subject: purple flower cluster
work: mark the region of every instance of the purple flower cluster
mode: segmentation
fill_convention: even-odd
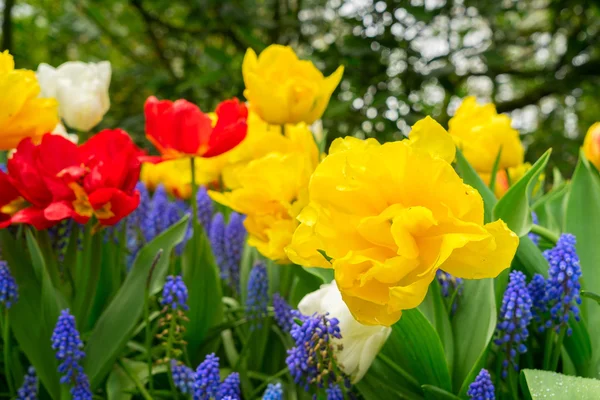
[[[166,306],[170,306],[172,310],[180,309],[186,312],[189,308],[187,304],[188,296],[188,290],[181,276],[177,276],[167,276],[165,285],[164,285],[162,294],[161,305]]]
[[[462,294],[463,290],[463,279],[455,277],[447,272],[440,270],[436,271],[436,277],[439,284],[441,288],[442,297],[453,300],[450,308],[453,314],[458,306],[458,297]]]
[[[269,287],[268,277],[266,267],[263,263],[256,263],[252,269],[248,280],[246,306],[248,319],[253,322],[253,327],[255,326],[260,327],[263,319],[267,317],[267,312],[269,301],[269,295],[268,291]]]
[[[508,286],[504,294],[500,311],[499,320],[496,330],[497,337],[494,342],[504,354],[502,374],[503,378],[507,378],[509,366],[513,366],[514,370],[518,371],[518,355],[526,352],[527,350],[525,343],[529,335],[528,326],[532,318],[531,307],[532,309],[532,300],[527,288],[525,275],[519,271],[514,271],[510,273]]]
[[[495,389],[493,384],[489,373],[486,369],[482,369],[475,379],[470,385],[468,389],[467,394],[470,400],[495,400]]]
[[[335,318],[330,318],[326,315],[316,314],[310,317],[305,317],[300,323],[296,323],[292,326],[291,335],[295,343],[295,347],[289,349],[286,363],[295,382],[308,390],[311,384],[320,387],[330,388],[338,383],[343,377],[337,374],[335,355],[336,345],[333,340],[342,338],[339,326],[339,321]]]
[[[235,293],[239,293],[240,277],[240,265],[246,237],[246,230],[243,224],[245,218],[238,213],[232,212],[229,217],[228,223],[226,223],[223,214],[217,213],[213,216],[208,233],[216,263],[220,270],[221,277]]]
[[[532,241],[535,245],[538,245],[540,240],[540,236],[534,233],[529,233],[528,236]],[[537,225],[539,222],[537,215],[535,212],[532,212],[531,215],[533,224]]]
[[[18,288],[14,278],[11,274],[6,261],[0,261],[0,304],[3,304],[7,309],[11,307],[18,299]]]
[[[22,386],[18,389],[17,394],[17,400],[36,400],[38,393],[38,380],[35,369],[30,365],[24,379]]]
[[[283,391],[281,383],[278,383],[274,384],[269,384],[263,395],[262,400],[282,400],[283,398]]]
[[[194,371],[190,368],[184,365],[180,365],[176,360],[171,360],[171,368],[173,381],[180,392],[184,394],[193,394],[195,386],[195,375]]]
[[[193,400],[208,400],[212,399],[221,400],[241,400],[240,387],[240,380],[239,375],[236,371],[232,373],[220,384],[219,358],[213,353],[206,356],[205,360],[199,365],[196,371],[193,396]]]
[[[281,329],[284,332],[290,333],[292,328],[295,324],[294,320],[303,318],[301,314],[298,310],[293,309],[277,292],[273,296],[272,302],[274,310],[274,317],[277,324]]]
[[[200,223],[203,227],[207,233],[210,227],[214,209],[213,203],[207,192],[206,188],[203,186],[198,188],[196,198],[198,214],[198,219]]]
[[[61,312],[51,338],[52,345],[52,349],[56,350],[56,358],[62,362],[57,369],[62,375],[60,382],[64,384],[72,384],[71,393],[73,400],[92,400],[92,394],[87,376],[79,363],[86,356],[82,350],[83,346],[79,333],[76,328],[75,318],[71,314],[67,308]]]

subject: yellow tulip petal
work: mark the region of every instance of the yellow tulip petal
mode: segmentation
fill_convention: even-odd
[[[600,170],[600,122],[597,122],[589,128],[585,137],[583,147],[584,153],[586,157],[596,168]]]
[[[342,297],[355,319],[362,324],[367,325],[374,325],[391,326],[401,318],[402,312],[400,311],[390,311],[387,305],[380,305],[346,294],[342,290]]]
[[[453,251],[451,256],[442,264],[440,268],[454,276],[469,279],[494,278],[505,269],[509,268],[519,243],[519,239],[517,235],[511,231],[503,221],[499,220],[484,226],[489,236],[479,241],[471,241],[463,247],[457,249]]]
[[[428,153],[433,157],[438,157],[451,164],[454,161],[456,148],[453,139],[441,125],[431,117],[427,116],[419,121],[413,126],[409,136],[410,143],[413,148],[420,149]]]

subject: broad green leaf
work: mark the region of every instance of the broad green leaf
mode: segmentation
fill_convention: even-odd
[[[592,358],[592,345],[590,336],[585,321],[576,322],[572,317],[569,322],[572,331],[571,335],[565,337],[563,345],[569,356],[578,374],[582,376],[594,376],[592,371],[590,371],[590,365]]]
[[[85,370],[88,374],[92,388],[96,388],[110,371],[114,363],[125,346],[143,313],[145,289],[152,264],[157,254],[162,248],[163,254],[158,261],[152,274],[151,286],[164,281],[167,271],[171,252],[174,247],[183,240],[187,228],[188,216],[184,218],[159,235],[140,250],[123,284],[113,299],[100,317],[90,335],[85,348],[86,357],[84,363]]]
[[[582,271],[582,289],[596,291],[600,286],[600,247],[597,240],[600,236],[600,177],[597,171],[581,152],[571,183],[571,189],[567,205],[566,224],[566,231],[575,235],[577,241],[576,245]],[[588,327],[593,349],[593,366],[592,376],[600,376],[600,305],[589,298],[583,298],[582,313]]]
[[[430,384],[448,391],[452,391],[452,384],[441,340],[431,323],[427,319],[418,309],[405,310],[400,320],[392,326],[392,332],[381,352],[385,356],[404,369],[415,378],[419,385]]]
[[[537,273],[541,274],[545,277],[547,277],[549,267],[539,248],[533,243],[529,237],[525,236],[520,238],[516,254],[516,257],[523,267],[525,271],[530,277]]]
[[[600,395],[600,380],[570,376],[548,371],[526,369],[521,372],[521,386],[524,392],[528,394],[530,399],[535,400],[559,399],[578,400],[597,400]]]
[[[483,198],[484,204],[484,219],[486,223],[492,221],[492,217],[493,209],[497,202],[497,200],[494,194],[485,183],[484,183],[476,172],[464,157],[461,151],[457,148],[456,155],[456,168],[458,173],[462,178],[464,182],[477,190]]]
[[[456,396],[455,395],[437,387],[430,385],[423,385],[422,388],[425,394],[425,400],[461,400]]]
[[[530,205],[531,193],[546,165],[550,156],[551,150],[547,150],[540,158],[520,180],[513,184],[495,206],[493,212],[493,220],[501,219],[507,224],[510,229],[516,233],[520,237],[525,235],[529,232],[532,223]]]
[[[200,225],[196,220],[196,227],[194,235],[186,247],[183,264],[183,278],[187,286],[189,295],[188,301],[189,307],[187,314],[189,319],[185,339],[188,343],[188,353],[193,363],[197,365],[201,360],[201,347],[209,329],[223,321],[223,314],[221,282],[218,268],[215,263],[209,241]]]
[[[319,289],[323,282],[320,277],[317,276],[306,271],[306,269],[299,267],[295,267],[295,277],[291,289],[289,298],[289,302],[292,307],[296,307],[305,295],[309,293]]]
[[[40,254],[33,255],[38,265],[34,267],[31,259],[25,250],[25,243],[14,239],[8,230],[1,230],[0,235],[3,249],[10,249],[10,251],[3,251],[3,257],[6,261],[18,286],[19,294],[19,300],[9,309],[9,315],[12,332],[20,347],[36,370],[37,375],[45,388],[54,400],[59,400],[60,393],[59,375],[57,371],[58,365],[54,352],[51,348],[51,336],[60,311],[56,299],[50,291],[52,287],[49,277],[43,272],[43,266],[39,265],[42,260]],[[34,268],[39,270],[41,279],[37,278]],[[32,321],[37,321],[36,328],[32,329]],[[45,304],[44,299],[52,298],[49,304]],[[47,289],[43,294],[42,285]]]
[[[90,320],[90,313],[97,290],[100,273],[100,269],[102,265],[102,255],[103,235],[99,233],[92,234],[93,229],[90,222],[84,229],[84,235],[82,255],[82,261],[78,266],[74,278],[75,283],[74,288],[73,315],[75,316],[80,332],[87,332],[91,327],[91,323],[96,322]]]
[[[390,366],[380,358],[376,358],[369,369],[367,373],[355,386],[365,399],[397,399],[420,400],[424,399],[422,390],[415,381],[407,380],[403,374],[398,372],[398,365]]]
[[[564,229],[564,224],[566,209],[566,202],[570,188],[569,184],[564,183],[559,186],[554,188],[543,196],[533,204],[532,209],[537,214],[540,225],[545,227],[557,234],[561,233]]]
[[[468,280],[464,282],[463,292],[459,299],[458,307],[452,319],[452,325],[454,341],[454,359],[453,384],[456,389],[463,388],[466,381],[481,358],[492,338],[495,329],[497,317],[493,279],[483,279],[481,280]]]
[[[321,268],[315,267],[302,267],[305,271],[315,276],[320,279],[323,283],[330,283],[334,278],[334,270],[332,269]]]
[[[450,373],[452,372],[452,370],[454,359],[454,346],[452,333],[452,329],[447,309],[443,299],[440,287],[436,279],[430,284],[428,292],[424,300],[418,308],[434,327],[441,339]]]

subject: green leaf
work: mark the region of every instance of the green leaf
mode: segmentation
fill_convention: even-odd
[[[533,243],[529,237],[525,236],[520,238],[516,254],[516,258],[521,264],[528,275],[532,276],[537,273],[547,277],[549,267],[539,248]]]
[[[524,176],[520,180],[513,184],[495,206],[493,212],[493,220],[502,219],[508,226],[508,227],[520,237],[525,235],[529,232],[532,222],[530,206],[531,193],[538,180],[538,178],[543,172],[551,153],[551,148],[538,159],[538,160]]]
[[[497,177],[498,170],[502,152],[502,147],[501,147],[498,153],[494,162],[492,170],[490,176],[490,182],[488,186],[492,193],[495,193],[495,188]],[[508,172],[507,175],[508,177]]]
[[[598,246],[598,237],[600,237],[600,177],[597,171],[581,152],[571,183],[571,189],[567,205],[566,222],[566,231],[575,235],[577,241],[576,245],[582,271],[582,290],[598,290],[600,286],[600,246]],[[597,376],[600,372],[600,305],[588,298],[583,298],[582,313],[587,323],[594,351],[593,358],[593,371],[590,371],[591,376]]]
[[[201,360],[201,347],[209,329],[223,321],[223,313],[221,283],[218,268],[215,263],[209,241],[200,224],[196,220],[196,227],[194,235],[186,247],[183,263],[183,278],[187,286],[189,295],[188,302],[190,307],[187,313],[189,319],[185,339],[188,343],[188,352],[193,364],[198,364]]]
[[[559,235],[564,229],[564,224],[566,209],[566,204],[570,188],[569,184],[564,183],[559,186],[555,187],[535,202],[532,207],[532,210],[536,212],[539,220],[539,224],[549,229]]]
[[[312,275],[316,276],[318,278],[324,283],[330,283],[334,278],[334,270],[332,269],[313,267],[302,267],[305,271]]]
[[[569,324],[572,330],[572,334],[565,337],[563,345],[569,356],[578,374],[582,376],[594,376],[590,369],[590,365],[592,358],[592,344],[588,329],[585,321],[576,321],[571,317]]]
[[[440,287],[436,279],[430,285],[425,299],[418,308],[434,327],[436,331],[439,335],[443,345],[447,363],[450,372],[452,372],[454,359],[454,347],[452,329],[447,309],[442,296]]]
[[[472,381],[471,377],[475,369],[481,368],[478,364],[487,348],[495,330],[497,315],[493,279],[484,279],[480,280],[466,280],[463,285],[463,292],[459,300],[459,304],[455,314],[452,319],[452,325],[454,341],[454,359],[453,382],[455,388],[461,388],[460,393]]]
[[[381,352],[398,365],[403,367],[409,374],[413,376],[420,385],[429,384],[439,387],[448,391],[452,391],[452,384],[441,340],[434,328],[418,308],[404,311],[400,320],[392,326],[392,332]]]
[[[295,275],[289,298],[289,302],[292,307],[296,307],[305,295],[319,289],[323,282],[322,278],[317,275],[309,273],[306,268],[297,267],[295,267]]]
[[[365,376],[355,385],[358,390],[365,399],[398,399],[419,400],[423,399],[422,389],[415,383],[408,380],[401,374],[397,372],[397,368],[391,367],[378,356],[374,361]]]
[[[89,377],[92,388],[96,388],[108,373],[129,339],[143,312],[145,289],[152,264],[157,254],[162,249],[164,253],[157,263],[150,282],[151,286],[164,281],[169,262],[169,256],[173,248],[183,240],[187,229],[188,217],[184,218],[159,235],[140,250],[129,273],[120,289],[100,317],[91,334],[85,348],[86,357],[84,363],[84,367]]]
[[[11,249],[3,252],[3,257],[6,261],[18,286],[19,292],[19,300],[9,309],[9,315],[12,332],[18,343],[20,348],[34,367],[41,382],[52,398],[56,400],[60,399],[60,391],[59,376],[57,371],[58,365],[54,352],[51,348],[51,336],[60,311],[56,298],[51,291],[53,288],[48,275],[44,272],[43,259],[29,229],[27,237],[27,247],[31,248],[35,253],[30,257],[25,250],[25,243],[15,240],[7,230],[1,230],[0,235],[3,249]],[[36,276],[35,268],[39,271],[40,279]],[[32,330],[32,324],[36,320],[36,328]],[[45,300],[50,300],[47,304]]]
[[[434,386],[430,385],[422,385],[422,388],[425,394],[425,400],[461,400],[457,396],[444,390]]]
[[[494,194],[489,188],[481,179],[477,173],[464,157],[461,151],[457,148],[456,155],[456,168],[463,181],[477,190],[483,198],[484,204],[484,219],[486,223],[492,221],[492,217],[493,209],[497,202],[497,200]]]
[[[548,371],[526,369],[521,372],[521,386],[524,392],[527,393],[532,400],[560,399],[579,400],[598,400],[600,392],[600,380],[570,376]]]

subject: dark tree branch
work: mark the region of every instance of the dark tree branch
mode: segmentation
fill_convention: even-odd
[[[170,60],[166,57],[163,46],[160,40],[156,34],[153,28],[153,18],[143,7],[140,0],[131,0],[131,4],[136,8],[144,21],[147,33],[152,43],[155,50],[156,54],[160,61],[163,66],[171,76],[175,80],[179,80],[175,72],[172,67]]]
[[[12,53],[13,42],[12,37],[12,10],[16,0],[5,0],[4,5],[3,15],[2,32],[2,41],[0,50],[7,50]]]

